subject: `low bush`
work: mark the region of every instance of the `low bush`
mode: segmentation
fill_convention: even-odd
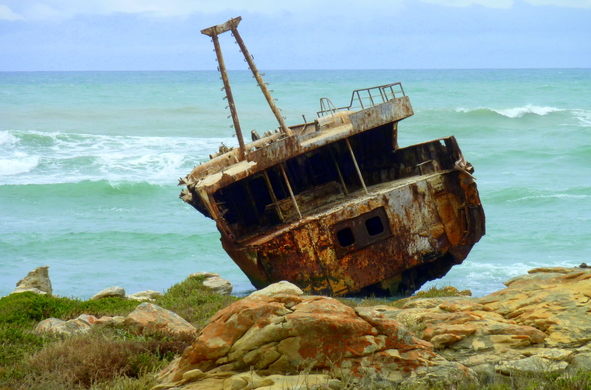
[[[176,313],[194,325],[195,327],[200,328],[219,310],[238,300],[236,297],[214,293],[209,289],[203,286],[204,277],[190,277],[183,281],[174,285],[165,292],[164,295],[156,299],[156,304]]]

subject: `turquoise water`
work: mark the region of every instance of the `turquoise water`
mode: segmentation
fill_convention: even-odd
[[[195,271],[213,271],[232,281],[238,294],[252,289],[247,279],[222,250],[214,223],[178,200],[177,180],[223,143],[236,146],[217,72],[60,72],[0,73],[0,296],[9,293],[20,278],[37,265],[49,265],[56,295],[88,297],[106,286],[121,285],[130,293],[145,289],[163,290]],[[474,165],[487,220],[487,235],[476,245],[466,261],[443,278],[428,285],[453,285],[482,295],[502,287],[502,281],[538,266],[572,266],[591,261],[591,70],[400,70],[368,71],[268,71],[266,77],[290,124],[314,117],[320,97],[329,97],[338,105],[348,104],[351,90],[401,80],[416,113],[398,126],[401,146],[455,134],[466,158]],[[253,79],[244,71],[230,73],[244,133],[256,128],[260,133],[277,126]]]

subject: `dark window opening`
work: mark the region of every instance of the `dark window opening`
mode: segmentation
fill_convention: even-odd
[[[379,216],[375,216],[371,218],[370,218],[365,221],[365,225],[368,233],[371,237],[372,236],[378,235],[384,232],[384,226],[380,217]]]
[[[336,234],[338,242],[339,242],[340,246],[345,247],[349,246],[355,243],[355,238],[351,229],[347,227],[338,231]]]

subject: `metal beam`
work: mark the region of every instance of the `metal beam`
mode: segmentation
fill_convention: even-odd
[[[234,127],[238,140],[240,148],[240,158],[245,159],[245,146],[237,112],[226,69],[219,41],[217,34],[212,34],[211,38],[213,42],[221,75],[223,82],[229,109],[230,109]]]
[[[337,171],[338,176],[341,184],[342,185],[344,194],[347,195],[349,192],[344,181],[340,168],[332,150],[329,146],[329,153]]]
[[[266,85],[255,64],[252,56],[249,52],[237,29],[237,24],[230,28],[241,50],[249,67],[269,105],[278,122],[282,132],[289,136],[293,134],[292,133],[288,126],[287,126],[279,109],[276,105],[269,90]]]
[[[282,222],[284,221],[284,217],[279,206],[278,201],[268,174],[267,170],[263,170],[263,176],[265,181],[271,198],[275,207],[277,213],[279,217]]]
[[[360,181],[364,190],[366,194],[369,194],[363,178],[359,167],[355,156],[351,146],[348,138],[346,138],[345,141],[350,154],[352,159],[357,173]]]
[[[237,27],[241,20],[241,16],[233,18],[221,24],[217,25],[207,28],[201,30],[201,34],[207,35],[211,37],[218,35]]]
[[[302,214],[301,213],[298,205],[288,178],[284,168],[283,164],[279,164],[280,169],[283,177],[285,181],[293,203],[296,210],[298,214],[300,219],[302,218]]]

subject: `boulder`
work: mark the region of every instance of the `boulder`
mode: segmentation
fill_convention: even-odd
[[[127,296],[128,299],[145,302],[143,301],[151,302],[163,295],[160,292],[152,290],[146,290],[144,291],[137,292],[135,293]]]
[[[31,271],[21,280],[16,284],[16,288],[12,293],[31,292],[43,295],[52,295],[52,287],[51,282],[49,278],[48,271],[49,266],[41,266],[43,267],[38,267],[32,271]]]
[[[52,334],[66,336],[88,332],[91,328],[91,324],[81,319],[74,319],[66,321],[55,318],[48,318],[38,323],[34,330],[37,334]]]
[[[174,312],[167,310],[151,303],[143,302],[125,318],[124,324],[133,328],[142,333],[147,331],[152,332],[162,332],[172,334],[189,334],[196,333],[196,328]]]
[[[303,291],[295,285],[287,281],[281,281],[270,285],[260,290],[254,292],[250,294],[251,297],[260,296],[271,296],[280,294],[303,295]]]
[[[352,308],[332,298],[303,296],[294,294],[276,294],[272,295],[252,295],[234,303],[218,312],[203,329],[192,346],[186,349],[181,358],[174,361],[161,375],[162,388],[174,386],[189,389],[261,388],[261,383],[251,384],[247,378],[255,373],[265,373],[259,380],[268,382],[266,389],[292,388],[291,384],[305,368],[309,371],[308,377],[313,377],[327,385],[331,379],[326,373],[331,369],[343,376],[359,378],[377,376],[390,383],[399,383],[414,375],[428,381],[430,376],[444,384],[452,380],[474,380],[474,374],[461,364],[450,362],[435,353],[431,344],[415,337],[396,321],[386,317],[368,318],[361,316]],[[196,376],[188,375],[191,371],[198,369],[200,373]]]
[[[126,294],[124,288],[116,286],[112,286],[104,289],[99,292],[92,297],[91,296],[91,300],[96,300],[98,299],[114,297],[125,298]]]

